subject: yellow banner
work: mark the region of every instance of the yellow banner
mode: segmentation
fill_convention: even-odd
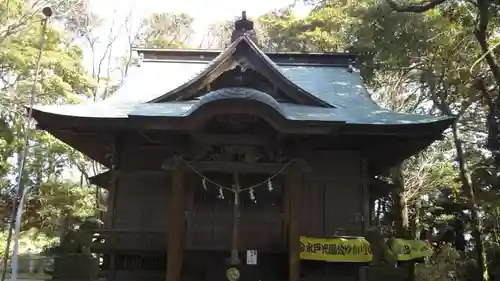
[[[399,261],[407,261],[431,256],[433,252],[431,245],[427,241],[417,240],[392,239],[391,249],[397,256]]]
[[[362,237],[358,238],[316,238],[300,236],[300,250],[301,248],[300,258],[306,260],[313,260],[333,262],[370,262],[372,258],[370,243]],[[392,239],[391,248],[398,256],[398,260],[403,261],[418,259],[432,255],[432,249],[426,241],[416,240]]]

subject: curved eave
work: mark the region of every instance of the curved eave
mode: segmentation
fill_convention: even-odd
[[[436,141],[442,140],[444,131],[454,122],[454,118],[445,118],[433,122],[408,125],[398,125],[399,135],[388,138],[382,134],[383,126],[378,126],[378,134],[370,134],[377,137],[373,143],[369,143],[365,146],[364,153],[366,158],[369,159],[368,165],[371,172],[374,175],[386,173],[392,167],[401,163],[410,157],[419,153]],[[364,135],[367,136],[366,132]]]
[[[435,137],[423,137],[419,138],[411,137],[406,137],[406,139],[400,139],[397,141],[391,141],[374,146],[370,149],[365,151],[365,156],[368,160],[368,168],[372,175],[384,174],[391,168],[401,163],[410,157],[417,154],[439,139]]]
[[[181,116],[171,116],[151,115],[147,116],[140,114],[135,115],[133,114],[129,115],[130,120],[138,127],[154,130],[170,130],[195,131],[199,130],[204,126],[205,122],[218,115],[225,114],[254,114],[266,121],[277,131],[284,134],[309,134],[314,135],[318,134],[327,135],[337,130],[337,128],[345,123],[344,121],[330,121],[326,122],[320,121],[306,121],[289,119],[281,113],[273,109],[254,101],[246,101],[243,103],[238,103],[233,100],[224,100],[216,103],[207,104],[200,107]],[[259,114],[255,114],[256,110]]]
[[[105,166],[109,166],[109,162],[105,157],[107,148],[113,144],[116,135],[119,132],[131,127],[126,117],[117,115],[104,117],[105,116],[98,117],[90,115],[72,115],[64,110],[60,111],[56,110],[55,105],[51,111],[49,106],[44,109],[33,108],[33,117],[37,123],[37,128],[46,131],[61,141],[92,159]],[[77,109],[83,105],[71,105],[72,108]],[[79,112],[76,109],[74,113]]]
[[[111,180],[111,177],[113,172],[111,170],[107,170],[109,171],[106,171],[91,177],[89,177],[89,182],[94,185],[98,186],[102,188],[107,189],[109,188],[109,184]]]
[[[455,119],[454,117],[438,117],[431,120],[423,122],[406,123],[404,122],[388,124],[386,123],[371,123],[367,124],[353,123],[347,123],[345,127],[342,128],[342,134],[347,135],[396,135],[422,137],[434,137],[438,139],[442,137],[443,132],[451,126]]]
[[[75,131],[71,129],[57,128],[45,126],[41,128],[59,140],[93,160],[107,167],[110,167],[110,162],[106,157],[109,153],[110,146],[114,144],[116,134],[112,134],[111,132],[98,132],[89,130],[85,132],[79,131]]]
[[[281,104],[279,109],[257,101],[241,100],[235,103],[234,99],[226,99],[197,106],[193,103],[147,104],[131,106],[126,110],[103,112],[90,105],[73,105],[66,108],[57,107],[33,110],[33,116],[40,127],[64,142],[105,166],[110,166],[105,158],[106,148],[117,134],[129,131],[134,128],[191,132],[200,128],[206,120],[218,114],[231,113],[243,113],[256,114],[267,120],[278,130],[286,134],[323,135],[325,143],[340,138],[345,142],[359,142],[358,149],[362,148],[369,162],[371,171],[376,174],[382,172],[424,149],[433,142],[442,138],[442,134],[455,120],[450,117],[432,117],[387,113],[391,118],[370,119],[377,115],[354,118],[352,115],[335,108],[330,116],[308,111],[298,112],[297,106],[287,107]],[[377,121],[369,124],[369,120]]]
[[[247,99],[226,99],[202,105],[198,102],[179,102],[155,104],[122,105],[102,104],[83,104],[35,107],[33,111],[33,116],[40,128],[91,129],[95,131],[118,131],[131,128],[138,124],[130,121],[138,121],[145,120],[163,122],[168,119],[174,122],[188,122],[183,120],[197,119],[201,112],[208,112],[204,115],[212,114],[236,113],[263,114],[272,123],[274,119],[297,125],[304,124],[308,126],[335,124],[338,129],[333,132],[348,135],[440,135],[446,128],[450,127],[454,119],[453,117],[438,117],[403,114],[386,111],[364,112],[341,109],[331,109],[285,104],[281,104],[273,107],[260,102]]]
[[[45,130],[49,128],[56,129],[60,128],[63,129],[70,129],[74,128],[83,129],[91,129],[95,131],[107,131],[114,130],[118,131],[129,127],[130,124],[127,121],[128,117],[122,118],[111,118],[88,116],[87,117],[67,115],[33,110],[33,118],[36,120],[38,128]]]
[[[234,42],[223,52],[212,61],[203,71],[186,83],[167,93],[149,101],[149,103],[155,103],[172,101],[177,100],[187,100],[193,97],[203,85],[204,80],[210,82],[218,77],[218,76],[232,67],[236,61],[243,59],[253,60],[257,64],[255,67],[257,71],[262,71],[271,81],[280,82],[284,86],[283,92],[293,100],[300,104],[323,107],[335,108],[335,106],[319,98],[303,89],[294,83],[289,79],[279,70],[277,65],[270,59],[257,47],[253,41],[246,36],[242,36]]]

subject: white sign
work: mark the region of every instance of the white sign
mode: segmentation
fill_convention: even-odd
[[[257,265],[257,250],[247,250],[247,264],[250,265]]]

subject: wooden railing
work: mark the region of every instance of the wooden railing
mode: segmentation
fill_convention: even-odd
[[[108,229],[102,229],[96,234],[94,243],[91,245],[92,252],[99,253],[108,253],[116,251],[166,251],[166,244],[167,240],[166,233],[150,232],[142,232],[126,230]]]

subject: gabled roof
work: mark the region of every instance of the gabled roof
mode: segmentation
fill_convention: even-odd
[[[290,54],[288,59],[280,58],[274,64],[287,79],[310,94],[337,108],[347,108],[363,110],[377,110],[381,109],[371,98],[363,83],[359,72],[355,71],[350,72],[347,64],[324,64],[308,63],[292,64],[299,59],[294,56],[300,56],[302,61],[305,54]],[[103,102],[110,104],[134,104],[145,103],[156,100],[162,96],[173,91],[189,81],[199,77],[210,62],[204,59],[184,61],[184,56],[190,57],[190,52],[166,51],[179,54],[168,59],[149,59],[145,58],[139,67],[132,67],[125,81],[114,95]],[[193,51],[197,57],[205,57],[198,51]],[[324,54],[318,60],[328,55]]]
[[[327,102],[310,93],[296,84],[283,74],[279,67],[267,56],[246,36],[241,36],[234,42],[229,47],[206,66],[204,70],[187,82],[164,94],[149,101],[151,103],[185,100],[190,100],[204,87],[216,79],[223,73],[233,68],[237,65],[242,65],[250,68],[260,73],[275,84],[279,88],[292,100],[299,104],[326,107],[335,107],[334,105]]]
[[[33,116],[40,127],[52,133],[58,138],[103,164],[110,165],[104,157],[101,133],[83,136],[89,132],[128,132],[143,128],[156,129],[161,125],[161,130],[190,130],[198,113],[208,117],[215,107],[218,113],[244,113],[251,106],[260,112],[262,118],[286,134],[308,134],[319,127],[322,135],[332,133],[359,136],[370,135],[401,136],[405,145],[414,141],[413,137],[426,138],[425,143],[416,148],[405,148],[410,154],[421,149],[437,138],[453,122],[452,118],[399,113],[380,108],[370,97],[362,81],[360,74],[345,62],[354,55],[348,54],[300,54],[292,53],[264,54],[248,37],[244,36],[236,40],[229,48],[222,52],[191,50],[169,50],[163,51],[139,50],[144,58],[140,65],[132,68],[123,84],[113,96],[101,102],[78,104],[38,106],[34,107]],[[249,87],[223,86],[217,89],[207,90],[206,86],[237,65],[246,65],[266,78],[288,98],[286,102],[279,102],[269,92]],[[75,137],[73,132],[75,128],[86,131]],[[381,148],[379,153],[387,153],[387,148]],[[377,150],[378,145],[374,144],[373,150]]]
[[[212,51],[188,50],[139,50],[144,60],[136,67],[132,68],[125,81],[113,96],[101,102],[69,105],[36,106],[33,115],[38,122],[44,123],[53,118],[72,118],[125,120],[132,116],[187,117],[201,106],[204,96],[218,95],[220,91],[205,93],[197,99],[192,99],[205,85],[213,81],[223,73],[240,64],[261,72],[271,81],[282,88],[284,94],[289,96],[295,103],[276,103],[275,110],[286,119],[296,121],[339,122],[350,124],[375,125],[405,125],[431,123],[449,120],[451,118],[398,113],[380,108],[371,98],[363,83],[359,72],[353,70],[347,62],[353,59],[352,54],[315,54],[281,53],[266,55],[246,36],[241,36],[225,50],[219,53]],[[236,99],[244,93],[260,92],[253,89],[233,88],[229,89]],[[167,54],[168,59],[157,54]],[[272,99],[267,93],[260,93]]]
[[[125,120],[132,116],[186,117],[198,106],[199,100],[182,100],[183,90],[189,87],[219,65],[224,57],[230,56],[231,52],[218,53],[217,59],[211,62],[198,50],[189,51],[167,50],[170,56],[167,60],[156,54],[154,59],[142,50],[146,55],[140,66],[133,67],[125,81],[113,96],[101,102],[80,104],[35,106],[34,117],[41,123],[59,116],[61,118]],[[328,55],[323,53],[318,59],[312,55],[311,64],[307,64],[307,54],[287,54],[288,59],[283,58],[284,54],[274,54],[269,57],[258,50],[258,56],[265,58],[269,65],[279,72],[280,78],[288,81],[303,90],[299,94],[315,97],[310,100],[321,100],[330,106],[279,103],[280,111],[286,119],[302,121],[344,122],[348,124],[379,125],[406,125],[444,121],[450,118],[392,112],[379,107],[371,98],[363,83],[359,72],[350,70],[344,58],[342,64],[329,63],[320,65],[316,61],[324,61],[323,57],[336,58],[337,54]],[[240,44],[252,47],[255,53],[258,49],[252,42],[243,37],[232,45],[231,49]],[[298,64],[292,64],[298,57],[302,61]],[[210,50],[209,54],[213,57],[216,53]],[[190,57],[190,61],[185,61],[183,57]],[[277,64],[270,60],[275,59]]]

